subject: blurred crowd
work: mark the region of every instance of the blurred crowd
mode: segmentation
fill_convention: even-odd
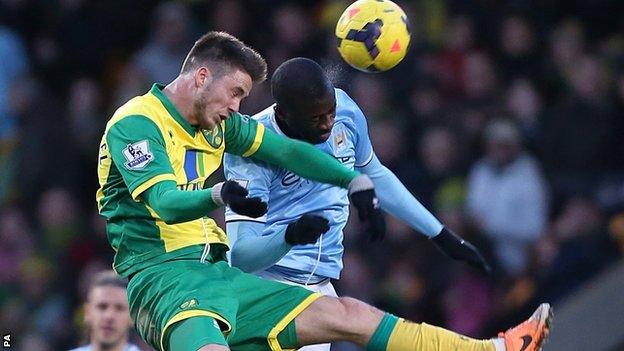
[[[195,39],[207,30],[224,30],[246,41],[267,59],[270,72],[286,59],[297,56],[311,57],[322,64],[335,82],[356,100],[368,118],[376,154],[434,214],[452,229],[478,246],[496,270],[489,278],[439,253],[430,242],[389,216],[389,232],[384,244],[369,244],[352,220],[346,231],[345,271],[337,285],[339,293],[360,298],[407,318],[440,325],[477,337],[487,337],[517,321],[540,300],[557,303],[624,255],[624,5],[617,1],[580,2],[521,0],[494,1],[426,0],[399,2],[411,19],[412,43],[407,58],[393,70],[378,74],[363,74],[345,65],[337,54],[333,27],[348,1],[165,1],[0,0],[0,331],[10,331],[18,349],[31,351],[65,349],[81,344],[82,309],[87,281],[96,272],[110,268],[113,252],[107,242],[104,221],[98,216],[95,202],[97,149],[103,128],[111,113],[129,98],[146,92],[153,82],[167,83],[177,75],[183,59]],[[272,103],[268,83],[256,87],[241,109],[251,115]],[[353,350],[347,345],[336,345],[336,350]],[[223,223],[223,213],[214,213],[218,221]]]

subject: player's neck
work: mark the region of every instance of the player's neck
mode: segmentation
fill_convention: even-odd
[[[189,94],[186,94],[184,90],[186,89],[185,85],[180,81],[181,77],[178,77],[162,89],[163,92],[172,103],[183,118],[188,121],[192,125],[197,125],[198,122],[193,115],[192,111],[193,107],[192,100],[188,98]]]
[[[126,335],[126,336],[122,338],[116,343],[111,345],[112,344],[106,344],[100,343],[96,341],[91,342],[91,350],[94,351],[124,351],[128,345],[128,335]]]
[[[128,339],[124,339],[120,340],[117,344],[111,345],[104,345],[100,343],[96,342],[92,342],[91,344],[92,348],[91,347],[92,351],[123,351],[125,350],[128,343]]]

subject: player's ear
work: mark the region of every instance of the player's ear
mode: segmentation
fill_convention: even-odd
[[[195,75],[195,81],[196,87],[201,88],[203,88],[210,84],[212,80],[212,74],[208,67],[204,66],[201,66],[196,70]]]

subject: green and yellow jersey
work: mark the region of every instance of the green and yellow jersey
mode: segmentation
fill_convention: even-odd
[[[142,193],[156,183],[167,180],[175,181],[179,190],[190,191],[202,189],[205,180],[220,166],[224,152],[245,156],[250,156],[257,151],[263,139],[264,126],[236,112],[211,131],[199,130],[188,123],[162,91],[163,86],[155,84],[148,93],[134,98],[119,108],[108,123],[100,145],[98,171],[100,187],[96,196],[100,214],[106,218],[108,239],[115,251],[114,268],[120,275],[126,276],[146,267],[168,260],[185,257],[200,257],[205,242],[228,244],[226,235],[211,218],[206,217],[178,224],[166,224],[141,198]]]

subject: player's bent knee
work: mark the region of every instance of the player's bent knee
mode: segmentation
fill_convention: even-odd
[[[360,300],[354,298],[348,297],[339,297],[338,300],[342,308],[343,317],[351,319],[356,318],[361,318],[375,320],[379,319],[383,317],[383,312],[380,310]]]

